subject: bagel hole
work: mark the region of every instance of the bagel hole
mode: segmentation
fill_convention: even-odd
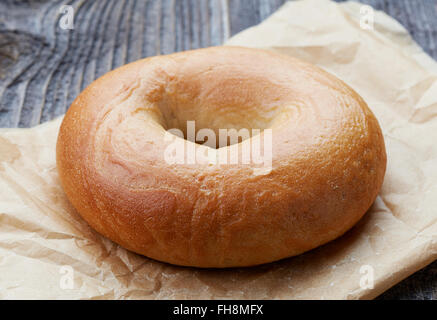
[[[284,103],[283,99],[289,95],[289,90],[261,75],[255,77],[246,74],[246,70],[236,66],[226,66],[226,77],[223,77],[222,66],[206,69],[203,64],[195,68],[196,62],[191,62],[189,70],[185,74],[179,70],[179,75],[166,83],[155,104],[159,111],[162,126],[168,131],[175,129],[180,133],[176,135],[189,141],[216,149],[240,143],[262,133],[266,129],[276,126],[288,116],[289,105]],[[194,122],[194,129],[189,126]]]

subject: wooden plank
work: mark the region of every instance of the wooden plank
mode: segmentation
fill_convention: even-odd
[[[99,1],[73,0],[56,0],[26,1],[2,0],[0,4],[0,127],[30,127],[63,114],[74,99],[86,86],[99,76],[116,67],[143,57],[221,44],[232,35],[265,19],[283,4],[285,0],[106,0]],[[379,10],[383,10],[396,19],[408,29],[416,41],[432,56],[437,59],[437,0],[360,0]],[[437,261],[381,295],[382,299],[404,298],[413,299],[437,299]],[[75,10],[75,29],[70,31],[59,28],[59,9],[64,4],[72,5]]]

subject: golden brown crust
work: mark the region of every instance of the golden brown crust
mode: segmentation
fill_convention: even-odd
[[[339,237],[356,223],[373,203],[382,184],[386,165],[386,156],[383,138],[377,121],[361,97],[340,80],[316,67],[289,57],[261,50],[231,47],[216,47],[139,60],[110,72],[95,81],[78,96],[66,114],[59,133],[57,148],[57,165],[63,187],[70,201],[87,222],[100,233],[131,250],[157,260],[179,265],[203,267],[228,267],[256,265],[296,255]],[[272,128],[273,152],[272,172],[264,175],[254,175],[250,166],[241,163],[221,165],[193,164],[168,164],[163,157],[170,142],[165,140],[165,130],[175,127],[182,128],[186,120],[196,120],[196,128],[210,128],[216,131],[221,128]],[[195,143],[195,148],[205,148]]]

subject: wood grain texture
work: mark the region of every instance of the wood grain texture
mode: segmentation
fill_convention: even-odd
[[[263,20],[282,5],[286,0],[95,0],[2,0],[0,4],[0,127],[29,127],[49,120],[63,114],[74,99],[90,82],[110,70],[124,64],[144,57],[221,44],[232,35]],[[384,11],[395,18],[409,30],[415,40],[433,57],[437,60],[437,0],[362,0],[362,2]],[[382,295],[380,299],[437,299],[437,261],[411,276]],[[75,10],[74,30],[64,30],[59,27],[60,9],[63,4],[72,5]]]

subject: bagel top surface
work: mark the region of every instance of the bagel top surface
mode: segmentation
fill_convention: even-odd
[[[57,164],[61,182],[69,200],[85,220],[98,232],[130,250],[154,259],[178,265],[204,267],[228,267],[257,265],[296,255],[316,247],[340,236],[354,225],[370,207],[381,187],[386,165],[386,156],[383,138],[378,122],[361,97],[341,80],[317,67],[287,56],[263,50],[233,47],[214,47],[139,60],[109,72],[92,83],[74,101],[66,114],[60,129],[57,145]],[[194,120],[196,131],[207,129],[220,136],[220,129],[260,129],[259,133],[225,146],[203,145],[169,134],[168,130],[177,128],[187,137],[187,124]],[[255,171],[264,165],[242,162],[244,149],[256,143],[266,152],[272,152],[268,170]],[[196,154],[212,154],[215,158],[235,151],[239,160],[214,163],[188,160],[190,150]],[[185,146],[184,161],[168,162],[169,147]]]

